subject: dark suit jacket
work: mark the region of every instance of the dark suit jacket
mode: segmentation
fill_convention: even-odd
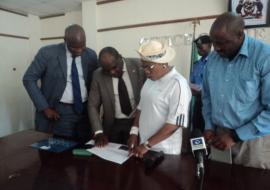
[[[113,89],[112,77],[107,75],[103,73],[101,67],[94,72],[93,79],[91,86],[91,89],[89,94],[88,105],[88,110],[90,122],[94,132],[98,130],[103,130],[105,134],[109,134],[109,130],[110,130],[114,122],[115,110],[115,103]],[[141,63],[140,59],[130,58],[125,59],[127,69],[131,82],[135,99],[136,105],[139,103],[140,95],[140,91],[142,87],[145,80],[144,70],[141,67]],[[100,116],[100,109],[103,105],[103,112]]]
[[[36,128],[43,131],[47,131],[49,126],[49,122],[41,111],[48,107],[55,107],[56,103],[58,103],[62,96],[66,86],[67,76],[66,49],[64,43],[59,44],[46,46],[40,49],[29,67],[23,77],[23,83],[26,89],[36,108]],[[81,54],[82,68],[83,72],[85,81],[85,86],[89,89],[91,81],[92,74],[97,67],[97,54],[92,50],[88,48]],[[39,87],[37,83],[38,80],[41,80],[41,86]]]

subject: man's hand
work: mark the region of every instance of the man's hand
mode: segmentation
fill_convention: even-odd
[[[216,148],[222,150],[226,150],[230,148],[235,144],[237,143],[233,140],[233,139],[231,134],[229,133],[224,133],[226,134],[218,135],[213,139],[212,145]]]
[[[211,145],[214,138],[215,138],[215,134],[214,131],[210,130],[205,130],[204,134],[203,134],[207,144]]]
[[[128,140],[127,144],[129,148],[129,152],[132,153],[132,151],[138,144],[138,136],[133,134],[131,135],[130,136]]]
[[[146,147],[142,144],[140,145],[135,147],[132,152],[136,157],[143,158],[144,154],[148,152],[148,148],[147,150]]]
[[[60,116],[59,113],[52,108],[47,108],[43,110],[43,112],[47,118],[47,119],[55,121],[59,120]]]
[[[108,139],[106,135],[102,133],[97,134],[94,138],[95,142],[95,146],[99,147],[103,147],[107,145],[108,143]]]

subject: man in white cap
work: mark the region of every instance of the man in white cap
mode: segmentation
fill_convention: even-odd
[[[187,127],[189,106],[191,96],[191,92],[188,84],[185,78],[178,73],[174,67],[167,65],[175,57],[175,51],[164,43],[154,40],[152,40],[142,44],[138,51],[139,54],[143,63],[143,69],[148,79],[146,81],[141,92],[141,97],[134,125],[131,129],[128,144],[131,152],[138,157],[142,157],[147,151],[151,149],[164,152],[166,154],[181,154],[182,136],[182,127]],[[141,139],[137,139],[139,135]]]

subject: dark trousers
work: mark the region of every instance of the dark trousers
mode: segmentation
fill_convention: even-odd
[[[194,130],[195,128],[200,129],[203,133],[205,126],[205,125],[202,113],[202,104],[201,95],[197,95],[195,98],[195,101],[193,111],[193,115],[192,122]]]
[[[129,137],[129,133],[132,125],[133,125],[133,119],[115,119],[114,124],[111,129],[108,136],[109,136],[109,141],[111,142],[123,144],[127,144],[127,141]]]
[[[82,142],[85,142],[91,138],[91,130],[88,118],[87,109],[87,103],[83,103],[83,111],[81,114],[77,114],[74,110],[72,104],[58,103],[55,108],[60,115],[60,119],[59,120],[52,123],[52,130],[54,135],[66,137]]]

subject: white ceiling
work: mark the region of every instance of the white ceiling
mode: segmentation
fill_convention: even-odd
[[[22,13],[27,13],[39,16],[45,16],[64,13],[67,12],[81,9],[81,1],[83,0],[0,0],[0,7],[2,8],[11,10],[16,11]]]

